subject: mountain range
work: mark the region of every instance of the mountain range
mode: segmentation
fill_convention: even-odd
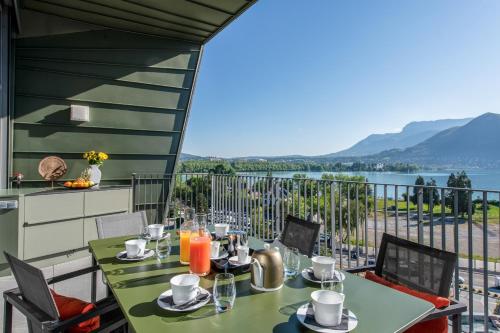
[[[454,127],[464,125],[469,122],[473,118],[467,118],[463,119],[447,119],[431,121],[426,121],[412,122],[406,125],[401,132],[396,133],[372,134],[347,149],[334,153],[323,156],[325,157],[342,157],[365,156],[379,153],[386,150],[397,149],[404,149],[415,145],[427,139],[444,130]]]
[[[453,127],[440,132],[418,144],[403,150],[394,150],[386,151],[371,157],[376,159],[415,163],[420,165],[455,166],[484,167],[500,167],[500,114],[486,113],[472,120],[463,126]]]
[[[352,161],[394,163],[398,162],[418,164],[422,167],[459,167],[463,168],[478,167],[500,167],[500,114],[486,113],[475,118],[457,119],[447,119],[432,121],[411,122],[404,127],[400,133],[372,134],[347,149],[334,153],[316,156],[307,156],[297,155],[268,157],[264,156],[259,156],[232,158],[228,160],[247,159],[245,160],[260,159],[279,161],[312,161],[347,162]],[[180,159],[203,159],[203,157],[193,155],[183,154]]]

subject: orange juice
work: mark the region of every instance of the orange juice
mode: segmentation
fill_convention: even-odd
[[[190,272],[198,275],[202,276],[206,275],[210,273],[210,238],[206,236],[199,236],[191,238],[190,243]]]
[[[189,230],[181,230],[180,233],[180,263],[185,265],[189,264],[190,260],[190,245],[191,233],[193,233]]]

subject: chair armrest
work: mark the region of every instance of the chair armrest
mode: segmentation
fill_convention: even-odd
[[[43,325],[47,323],[57,321],[53,318],[52,318],[47,314],[31,303],[24,300],[19,292],[10,291],[6,291],[3,295],[5,302],[9,303],[29,319],[41,325]]]
[[[425,317],[422,320],[422,322],[447,316],[458,314],[460,314],[467,311],[467,305],[460,303],[459,302],[455,300],[451,300],[451,301],[450,305],[444,308],[440,309],[435,309]]]
[[[97,271],[100,269],[99,266],[92,266],[90,267],[89,267],[78,270],[68,273],[64,274],[51,278],[47,279],[47,283],[50,284],[48,285],[63,281],[80,276],[86,274],[92,273]]]
[[[367,266],[362,266],[354,268],[345,269],[345,271],[352,274],[361,273],[367,271],[371,271],[375,270],[376,266],[377,265],[365,265]]]
[[[75,316],[63,321],[56,321],[51,323],[47,326],[49,330],[60,331],[62,332],[71,327],[94,317],[102,315],[110,312],[115,310],[119,308],[119,306],[113,297],[109,297],[102,300],[96,304],[96,308],[90,311],[80,315]]]

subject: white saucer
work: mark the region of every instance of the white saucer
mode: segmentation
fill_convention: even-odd
[[[150,241],[157,241],[163,239],[167,237],[169,237],[169,233],[165,233],[160,237],[152,237],[151,236]]]
[[[313,279],[309,276],[308,270],[313,268],[309,267],[311,268],[307,268],[303,269],[301,273],[302,277],[308,281],[315,283],[321,283],[321,280]],[[340,280],[333,282],[341,282],[345,280],[345,274],[342,272],[338,270],[336,270],[336,276],[340,278]]]
[[[189,307],[184,309],[178,309],[174,308],[168,303],[161,300],[163,298],[172,296],[172,289],[169,289],[161,294],[158,298],[157,301],[158,306],[163,309],[168,311],[177,312],[187,312],[196,310],[202,307],[211,301],[211,297],[209,297],[205,300]],[[209,295],[210,295],[210,292],[205,289],[201,287],[199,287],[201,293],[205,293]]]
[[[299,307],[296,314],[299,321],[306,327],[314,331],[322,333],[344,333],[349,332],[355,329],[358,323],[358,320],[354,313],[348,309],[344,309],[343,317],[343,321],[347,319],[347,325],[338,328],[332,327],[327,327],[321,326],[315,323],[307,322],[306,324],[306,316],[310,315],[314,316],[314,311],[313,313],[312,307],[308,307],[310,303],[306,303]]]
[[[241,266],[246,265],[251,263],[251,257],[249,256],[247,257],[247,261],[243,263],[239,262],[238,260],[238,256],[233,256],[228,259],[229,263],[234,266]]]
[[[224,251],[221,255],[220,253],[218,257],[212,257],[209,259],[214,260],[218,260],[226,258],[229,255],[227,251]]]
[[[126,255],[126,251],[122,251],[117,254],[116,257],[118,260],[125,261],[139,261],[152,257],[155,253],[155,251],[150,249],[146,249],[144,254],[145,255],[132,258],[128,258]]]

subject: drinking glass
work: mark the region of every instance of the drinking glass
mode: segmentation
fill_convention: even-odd
[[[236,290],[234,278],[234,275],[229,273],[220,273],[215,276],[215,281],[213,289],[213,296],[216,309],[217,313],[228,311],[233,307],[236,296]]]
[[[173,217],[171,218],[166,218],[164,222],[165,228],[166,229],[168,230],[173,229],[177,229],[177,218]]]
[[[331,270],[326,270],[322,272],[321,277],[321,289],[324,290],[329,290],[334,291],[339,293],[343,293],[344,289],[343,282],[339,281],[340,277],[338,271],[337,273],[335,269]]]
[[[184,220],[187,221],[191,221],[195,220],[196,212],[197,211],[193,208],[189,208],[189,207],[184,209]]]
[[[242,246],[247,247],[248,245],[248,235],[246,231],[240,229],[239,231],[238,229],[237,236],[238,242],[237,247]]]
[[[207,234],[209,234],[207,227],[207,214],[203,214],[197,213],[199,214],[195,214],[195,220],[197,224],[199,229],[198,231],[200,236],[204,236]]]
[[[300,267],[300,254],[298,249],[294,247],[286,247],[284,250],[284,263],[285,277],[288,278],[293,278],[298,275],[298,274]]]
[[[166,236],[157,240],[156,249],[156,254],[158,259],[163,259],[167,258],[170,254],[171,250],[171,243],[170,234],[167,234]]]
[[[147,241],[148,244],[151,239],[151,235],[149,231],[149,229],[146,225],[146,227],[144,227],[141,234],[139,238],[143,239]]]

